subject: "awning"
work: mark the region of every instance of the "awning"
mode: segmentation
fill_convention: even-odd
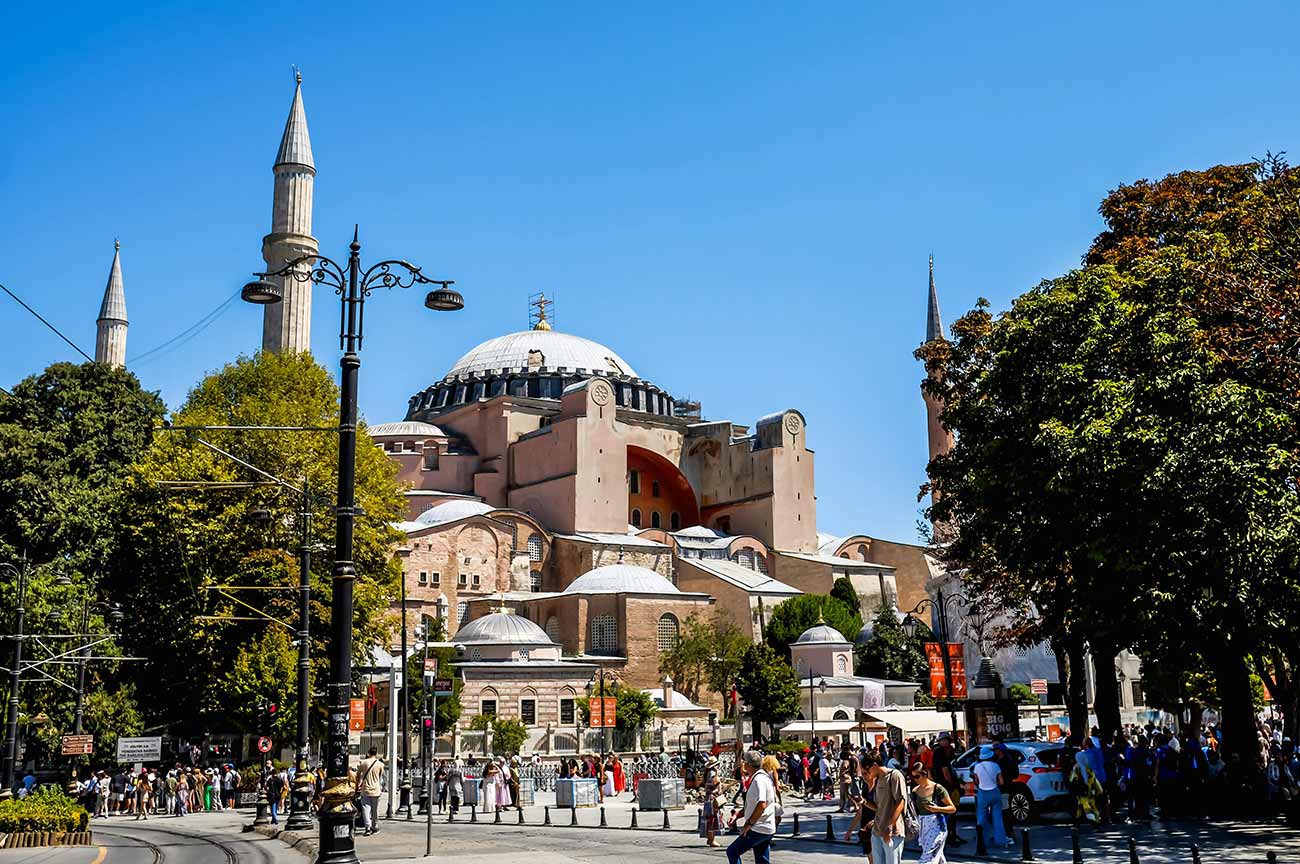
[[[886,710],[876,709],[864,712],[868,722],[873,721],[900,729],[906,735],[915,735],[951,731],[951,716],[946,712],[939,712],[931,709],[909,710]],[[964,711],[957,711],[957,727],[960,732],[965,729]]]
[[[818,721],[815,725],[815,732],[830,734],[857,731],[860,725],[856,722],[849,720],[832,720],[830,721]],[[810,733],[814,731],[813,726],[809,721],[796,721],[787,725],[780,730],[782,734],[791,734]]]

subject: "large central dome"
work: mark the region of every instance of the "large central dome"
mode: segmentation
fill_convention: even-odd
[[[594,341],[570,334],[547,330],[534,329],[500,336],[481,343],[457,360],[448,373],[448,377],[508,369],[524,369],[546,367],[550,369],[583,370],[590,372],[604,372],[612,375],[636,377],[636,373],[628,363],[611,349]]]

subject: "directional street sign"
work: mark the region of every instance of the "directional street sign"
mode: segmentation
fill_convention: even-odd
[[[94,736],[87,734],[81,735],[64,735],[61,740],[62,746],[62,755],[69,756],[94,755]]]
[[[453,680],[450,678],[438,678],[433,681],[435,697],[449,697],[453,695]]]

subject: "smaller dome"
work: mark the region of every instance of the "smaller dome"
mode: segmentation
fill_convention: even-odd
[[[416,421],[398,421],[400,422],[382,423],[367,426],[367,432],[371,437],[394,436],[435,436],[446,437],[444,432],[438,427],[432,424]]]
[[[537,624],[526,618],[503,610],[499,610],[475,619],[460,628],[453,637],[453,641],[467,645],[478,645],[501,644],[515,646],[528,646],[532,645],[551,646],[555,644]]]
[[[819,623],[804,631],[794,644],[827,643],[850,644],[838,630],[824,623]]]
[[[464,499],[457,499],[443,502],[433,506],[418,515],[414,521],[426,526],[444,524],[477,515],[481,515],[497,509],[480,501]]]
[[[653,594],[677,594],[681,591],[667,579],[655,571],[644,567],[626,564],[613,564],[594,569],[581,576],[568,586],[563,593],[568,594],[648,593]]]

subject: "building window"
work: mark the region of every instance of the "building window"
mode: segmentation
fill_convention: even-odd
[[[471,579],[472,587],[476,589],[480,587],[480,574],[473,574]]]
[[[849,719],[848,713],[842,710],[838,710],[834,712],[832,720],[835,721],[844,721]]]
[[[423,466],[425,470],[436,470],[438,467],[438,459],[439,455],[436,447],[426,445],[423,454]]]
[[[419,584],[423,586],[428,584],[428,573],[425,571],[420,571],[418,580]]]
[[[653,511],[651,517],[651,528],[661,528],[661,519],[659,511]]]
[[[628,475],[629,491],[632,494],[640,494],[639,476],[639,472],[636,470],[630,470]]]
[[[547,635],[550,640],[555,643],[559,643],[560,629],[557,616],[550,616],[547,620],[544,628]]]
[[[574,725],[575,721],[575,700],[572,698],[561,698],[559,702],[560,725]]]
[[[497,703],[496,699],[482,699],[480,712],[483,716],[494,717],[497,713]]]
[[[461,587],[466,587],[468,584],[468,574],[460,573],[458,579],[458,585]]]
[[[456,606],[456,617],[455,622],[457,627],[462,626],[465,620],[467,609],[467,601],[459,601]]]
[[[518,652],[518,659],[521,661],[528,661],[530,658],[530,649],[520,649]]]
[[[670,516],[670,528],[672,531],[676,531],[680,530],[681,524],[680,514],[677,512],[672,512]]]
[[[593,654],[606,655],[615,655],[617,646],[616,641],[617,635],[616,622],[614,616],[609,614],[601,614],[594,617],[591,622],[589,652]]]
[[[754,569],[754,554],[752,549],[747,548],[743,548],[737,551],[735,558],[736,563],[748,569]]]
[[[543,544],[540,534],[532,534],[527,541],[527,547],[530,561],[535,562],[542,562]]]
[[[1131,684],[1132,702],[1133,706],[1141,706],[1145,705],[1142,684],[1140,680],[1132,680]]]
[[[652,497],[656,498],[660,497],[660,485],[657,480],[652,482]]]
[[[638,508],[634,508],[631,513],[631,523],[635,528],[640,528],[642,519],[641,512]]]
[[[440,586],[440,574],[437,572],[433,572],[431,575],[430,584],[433,586]]]
[[[536,725],[536,699],[522,699],[520,703],[520,715],[522,722],[526,725],[531,726]]]
[[[530,590],[534,593],[538,593],[542,591],[542,575],[540,571],[530,571]]]
[[[841,655],[836,658],[836,675],[847,675],[847,659]]]
[[[678,619],[670,613],[666,613],[658,619],[657,633],[658,647],[659,652],[670,651],[677,646],[679,639],[679,626]]]
[[[472,647],[470,650],[470,658],[472,662],[478,662],[482,660],[481,650],[477,647]]]

